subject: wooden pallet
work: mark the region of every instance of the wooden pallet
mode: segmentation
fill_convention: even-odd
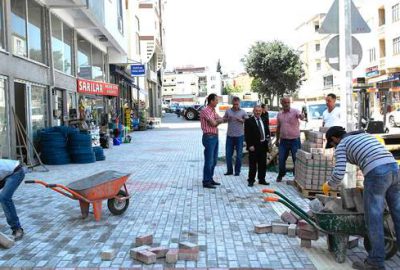
[[[305,188],[299,183],[295,180],[293,181],[294,185],[303,196],[303,197],[310,198],[315,198],[317,194],[323,194],[322,190],[317,190],[307,189]],[[340,197],[340,195],[339,191],[330,191],[330,196],[333,197]]]

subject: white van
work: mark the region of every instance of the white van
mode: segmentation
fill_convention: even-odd
[[[241,101],[240,102],[240,108],[244,110],[249,116],[253,114],[253,110],[255,106],[260,104],[259,101],[249,100],[243,100]]]

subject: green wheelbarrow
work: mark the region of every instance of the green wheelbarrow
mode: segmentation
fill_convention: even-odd
[[[309,224],[313,226],[320,231],[327,234],[329,251],[333,252],[335,256],[335,260],[339,263],[343,263],[346,259],[347,243],[351,235],[364,237],[364,247],[368,252],[371,248],[370,243],[367,236],[368,232],[366,227],[363,213],[349,213],[341,214],[313,212],[313,218],[311,216],[281,193],[272,189],[263,189],[262,192],[265,193],[275,194],[280,197],[268,197],[264,198],[264,201],[269,202],[279,202],[283,204],[303,219]],[[385,246],[386,259],[389,259],[396,254],[397,250],[396,239],[388,223],[389,213],[384,213],[384,220]]]

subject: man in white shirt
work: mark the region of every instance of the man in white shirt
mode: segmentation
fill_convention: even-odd
[[[327,109],[323,112],[323,127],[327,127],[328,128],[334,126],[343,126],[340,115],[340,108],[335,106],[336,104],[336,95],[332,93],[331,93],[327,95],[326,100]]]

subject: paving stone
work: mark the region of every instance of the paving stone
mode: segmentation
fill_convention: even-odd
[[[194,249],[180,249],[179,252],[178,256],[178,260],[189,261],[197,261],[199,257],[199,251]]]
[[[116,254],[115,255],[115,250],[111,249],[106,249],[101,252],[101,259],[104,261],[110,261],[114,259]]]
[[[290,224],[288,228],[288,236],[291,237],[296,237],[296,233],[297,225],[295,224]]]
[[[344,188],[342,185],[340,193],[342,201],[342,205],[343,209],[353,209],[357,206],[355,206],[354,197],[354,189],[350,188]]]
[[[179,251],[176,249],[171,249],[167,252],[166,257],[166,262],[170,264],[174,264],[178,261],[178,257]]]
[[[155,253],[157,258],[164,258],[169,250],[168,248],[164,247],[153,247],[155,248],[150,248],[149,251],[154,253],[154,255]]]
[[[301,239],[301,243],[300,246],[303,247],[307,248],[311,248],[311,240],[303,239]]]
[[[282,221],[283,221],[290,224],[296,224],[298,221],[299,220],[288,211],[284,211],[286,212],[282,213],[281,217]]]
[[[318,231],[315,231],[311,232],[306,230],[298,229],[297,229],[296,233],[299,238],[303,240],[318,240],[319,236],[319,235]]]
[[[0,245],[5,248],[7,249],[12,247],[15,243],[13,239],[10,237],[0,232]]]
[[[150,249],[152,247],[150,246],[145,245],[143,246],[138,247],[131,249],[130,250],[130,257],[136,260],[137,260],[139,250],[140,251],[145,251]]]
[[[267,224],[261,224],[255,225],[254,229],[255,233],[259,234],[270,233],[272,232],[272,225],[269,223],[265,223]]]
[[[181,242],[179,243],[179,247],[180,251],[183,250],[197,251],[198,253],[199,249],[198,245],[190,242],[184,241],[186,242]]]
[[[136,236],[135,243],[137,247],[145,245],[152,245],[153,243],[153,235],[151,234],[146,234],[148,235],[142,235],[137,237]]]
[[[140,250],[142,251],[138,251],[136,255],[136,260],[137,260],[146,264],[153,264],[155,263],[157,258],[155,254],[147,250]]]
[[[272,222],[272,233],[279,234],[286,234],[288,233],[288,229],[289,225],[287,224],[280,223],[276,222]]]

